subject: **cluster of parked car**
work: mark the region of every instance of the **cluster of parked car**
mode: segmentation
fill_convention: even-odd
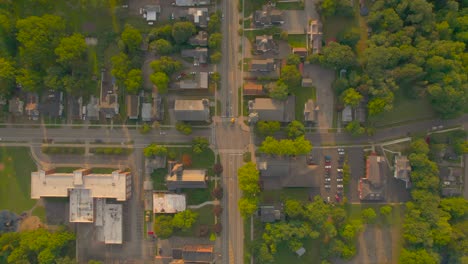
[[[344,158],[345,152],[343,148],[338,148],[338,164],[336,182],[337,193],[341,193],[344,187],[343,184],[343,168]],[[331,189],[331,173],[332,167],[331,163],[332,157],[326,154],[325,159],[325,172],[324,177],[325,181],[324,182],[324,186],[327,190]]]

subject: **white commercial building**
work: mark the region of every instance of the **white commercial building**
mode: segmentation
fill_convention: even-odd
[[[186,199],[185,195],[181,194],[164,193],[156,192],[154,193],[153,194],[153,212],[156,213],[164,213],[171,214],[180,212],[185,211],[186,207]]]

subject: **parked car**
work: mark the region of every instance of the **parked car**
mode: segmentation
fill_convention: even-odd
[[[308,165],[315,165],[315,162],[312,156],[313,155],[308,155],[306,159]]]
[[[343,182],[343,178],[337,178],[337,182]]]
[[[339,172],[338,171],[337,178],[338,179],[343,179],[343,174]]]
[[[337,189],[341,190],[342,188],[343,190],[343,185],[341,184],[337,184]]]
[[[325,157],[325,162],[331,162],[331,156],[327,155]]]
[[[344,149],[342,148],[338,148],[338,154],[340,155],[344,155],[345,153]]]
[[[325,189],[330,189],[331,187],[332,186],[328,183],[327,183],[324,185]]]
[[[343,172],[343,169],[342,168],[338,168],[337,171],[338,172]]]
[[[330,182],[331,180],[331,178],[325,178],[325,182]]]
[[[331,165],[325,165],[326,170],[327,169],[331,169]]]

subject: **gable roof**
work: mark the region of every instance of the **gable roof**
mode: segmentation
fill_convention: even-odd
[[[139,114],[140,102],[140,97],[137,95],[127,95],[126,97],[127,117],[130,119],[138,119]]]
[[[252,101],[249,102],[249,112],[254,113],[252,112],[258,113],[259,120],[270,121],[290,122],[295,120],[295,96],[288,96],[288,98],[284,101],[268,98],[256,98]]]

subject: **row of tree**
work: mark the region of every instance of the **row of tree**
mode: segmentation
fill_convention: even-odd
[[[242,192],[242,196],[238,202],[239,209],[242,217],[246,218],[250,216],[257,211],[259,199],[258,194],[260,193],[259,178],[259,172],[255,164],[251,162],[247,162],[247,163],[238,169],[238,175],[239,187]]]
[[[189,230],[198,219],[198,213],[194,212],[190,210],[186,210],[172,215],[166,215],[168,214],[160,215],[156,215],[154,223],[154,232],[161,238],[167,238],[173,235],[174,229],[179,230],[185,231]]]
[[[447,198],[441,198],[439,195],[439,171],[436,163],[428,159],[429,147],[423,139],[419,139],[412,142],[409,158],[412,167],[411,180],[413,184],[413,190],[411,191],[412,201],[406,204],[406,214],[403,226],[403,237],[405,241],[405,247],[400,257],[400,263],[437,263],[441,262],[454,263],[461,263],[466,260],[468,252],[468,247],[465,242],[468,241],[468,231],[467,227],[468,223],[466,216],[468,216],[468,201],[461,197]]]
[[[430,1],[422,0],[384,1],[380,0],[373,3],[367,22],[372,29],[373,34],[367,42],[367,47],[357,58],[352,48],[344,43],[355,45],[356,41],[345,41],[340,44],[333,42],[324,47],[322,54],[311,57],[312,61],[317,61],[328,67],[337,70],[348,69],[347,77],[337,81],[336,89],[339,94],[351,86],[368,100],[368,111],[371,116],[393,109],[394,92],[401,88],[407,96],[414,97],[428,96],[434,109],[444,118],[450,118],[462,114],[467,101],[468,79],[468,62],[466,52],[468,21],[466,10],[467,4],[462,1],[449,0],[446,5],[439,5],[436,0],[435,7]],[[328,16],[337,14],[336,7],[347,1],[337,0],[324,0],[321,5],[322,15]],[[351,101],[344,101],[345,104],[352,105]],[[356,29],[351,35],[357,33]],[[356,37],[350,36],[348,40]]]
[[[256,131],[262,136],[273,136],[273,135],[281,130],[281,126],[280,122],[276,121],[260,121],[256,123]],[[295,120],[291,122],[290,122],[285,129],[286,134],[287,133],[288,137],[293,139],[304,135],[305,133],[305,128],[303,124],[299,121]]]
[[[260,152],[265,154],[281,156],[291,156],[304,155],[308,153],[312,150],[312,146],[310,142],[304,136],[300,136],[294,139],[284,139],[278,140],[270,136],[268,136],[262,143],[258,150]]]

